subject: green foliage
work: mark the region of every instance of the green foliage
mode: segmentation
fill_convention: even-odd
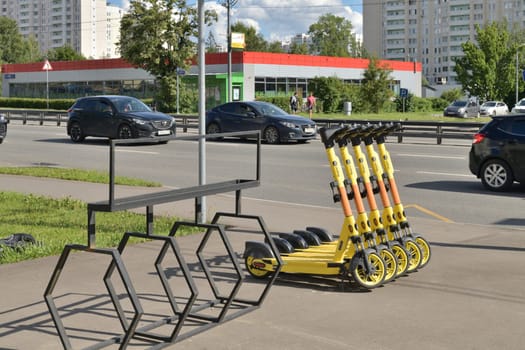
[[[81,54],[77,52],[69,45],[64,45],[64,46],[52,49],[47,52],[47,58],[51,61],[68,61],[85,60],[86,58]]]
[[[307,55],[309,52],[308,44],[306,43],[297,43],[295,42],[291,44],[289,49],[290,53],[294,54]]]
[[[43,167],[0,167],[0,174],[20,175],[29,176],[51,178],[98,183],[109,184],[109,175],[110,174],[93,170],[86,170],[65,168]],[[150,187],[161,187],[160,183],[139,179],[120,176],[115,176],[115,184],[120,185]]]
[[[231,31],[238,33],[245,33],[245,40],[246,46],[244,50],[246,51],[261,52],[268,52],[268,43],[260,33],[257,33],[255,27],[247,26],[241,22],[237,22],[231,26]]]
[[[256,98],[256,100],[261,101],[268,102],[273,104],[288,112],[291,112],[289,104],[289,96],[275,96],[267,97],[261,96]],[[302,98],[298,97],[299,102],[298,105],[301,106],[302,102]]]
[[[4,97],[0,97],[0,107],[7,108],[39,109],[47,109],[47,100],[45,99],[26,98]],[[64,111],[70,108],[73,104],[75,100],[73,99],[49,99],[49,109],[55,110]]]
[[[432,105],[432,110],[439,110],[441,111],[445,109],[450,103],[449,101],[443,98],[428,98]]]
[[[17,23],[14,19],[9,18],[5,16],[0,16],[0,64],[9,63],[26,63],[31,61],[35,56],[38,49],[38,45],[33,37],[27,40],[20,34]]]
[[[316,77],[308,81],[308,91],[312,91],[318,102],[322,101],[322,105],[317,105],[317,110],[326,113],[331,113],[341,111],[343,102],[342,97],[343,87],[343,83],[338,77]]]
[[[196,7],[187,5],[186,0],[144,0],[144,1],[131,1],[129,12],[122,17],[121,24],[121,36],[118,46],[122,57],[129,62],[144,69],[157,78],[160,85],[160,94],[157,98],[157,103],[163,108],[171,108],[176,102],[176,76],[177,68],[187,69],[196,51],[196,46],[194,38],[198,36],[198,20]],[[207,11],[205,21],[209,23],[216,18],[216,13]]]
[[[512,83],[516,74],[514,62],[514,57],[517,50],[517,46],[511,44],[506,22],[500,23],[494,22],[483,27],[476,25],[476,42],[468,41],[462,44],[464,55],[455,59],[455,63],[454,70],[457,75],[457,80],[462,84],[463,88],[469,95],[478,97],[482,100],[500,100],[507,96],[509,92],[513,87]]]
[[[453,88],[455,89],[452,89],[445,91],[441,94],[441,98],[445,100],[449,103],[451,103],[456,100],[460,99],[463,95],[462,91],[458,88]]]
[[[373,112],[374,113],[378,113],[383,109],[390,98],[394,94],[390,88],[391,80],[391,69],[385,65],[381,66],[376,58],[371,58],[367,69],[365,70],[361,88],[361,98],[364,104],[364,110]]]
[[[160,91],[156,99],[156,106],[158,110],[168,113],[173,113],[177,112],[177,99],[176,78],[166,77],[163,84],[160,84]],[[198,113],[198,87],[185,83],[185,78],[179,77],[179,113]]]
[[[311,48],[311,53],[325,56],[346,57],[361,57],[360,45],[352,33],[352,23],[343,17],[336,16],[332,14],[326,14],[319,17],[318,21],[310,26],[308,32],[311,36],[312,42]]]

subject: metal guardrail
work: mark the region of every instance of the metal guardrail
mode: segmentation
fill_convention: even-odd
[[[484,123],[470,122],[437,122],[415,121],[398,121],[401,126],[400,131],[393,134],[397,139],[399,143],[402,143],[404,137],[428,138],[435,138],[438,145],[441,144],[443,139],[471,139],[474,135]],[[20,110],[19,110],[1,110],[0,113],[4,114],[9,122],[14,121],[21,121],[24,125],[30,122],[36,122],[40,125],[47,123],[52,123],[60,126],[67,121],[68,117],[65,111]],[[190,114],[170,114],[176,119],[177,127],[184,132],[188,132],[188,129],[198,129],[198,116]],[[373,121],[354,119],[335,120],[333,119],[312,119],[320,126],[334,126],[342,124],[352,124],[357,123],[361,124],[374,123],[387,123],[393,121]]]

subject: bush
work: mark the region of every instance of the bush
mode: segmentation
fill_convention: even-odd
[[[46,99],[31,98],[26,98],[0,97],[0,107],[9,108],[37,109],[46,109],[48,103]],[[70,108],[73,103],[74,103],[75,99],[49,99],[49,109],[58,110],[66,110]]]

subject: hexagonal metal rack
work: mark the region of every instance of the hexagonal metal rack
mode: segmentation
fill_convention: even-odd
[[[124,334],[90,346],[85,349],[98,349],[119,343],[119,349],[126,349],[133,337],[162,341],[151,348],[159,349],[202,332],[221,323],[238,317],[260,307],[274,282],[282,266],[282,260],[261,217],[241,214],[241,190],[259,186],[260,182],[260,157],[261,137],[260,132],[237,132],[221,134],[226,137],[256,136],[257,142],[256,179],[235,179],[223,182],[115,199],[115,147],[119,144],[145,143],[150,139],[110,140],[109,175],[109,199],[105,201],[88,204],[88,224],[87,245],[70,244],[65,247],[50,278],[44,297],[64,349],[69,350],[73,348],[53,297],[54,290],[70,254],[74,250],[90,253],[109,255],[111,259],[103,280],[122,327]],[[235,298],[241,288],[244,277],[223,225],[217,223],[218,219],[224,216],[256,220],[261,228],[262,233],[277,261],[276,269],[258,298],[251,300]],[[163,244],[155,261],[156,270],[171,308],[173,315],[159,320],[139,329],[138,326],[144,311],[122,258],[122,254],[131,236],[163,241]],[[111,212],[137,208],[146,207],[146,233],[126,232],[117,248],[96,248],[96,239],[95,216],[96,212]],[[192,226],[207,229],[196,252],[197,257],[213,292],[215,298],[197,307],[194,306],[198,291],[190,270],[175,239],[176,231],[182,226]],[[202,254],[213,231],[218,232],[237,277],[233,287],[227,296],[220,292]],[[153,205],[171,202],[195,198],[195,222],[176,222],[168,236],[153,235]],[[201,208],[200,197],[229,192],[235,192],[235,213],[217,213],[211,224],[197,224],[197,218]],[[161,265],[170,248],[177,261],[190,291],[190,296],[182,309],[179,308]],[[123,286],[133,308],[133,316],[127,318],[113,284],[112,277],[116,270],[119,275]],[[181,335],[180,330],[189,318],[208,321],[202,326]],[[176,322],[174,330],[167,336],[161,336],[148,332],[156,327]],[[200,313],[204,308],[220,306],[223,308],[215,318]],[[210,138],[210,135],[192,135],[179,137],[160,137],[159,140]],[[229,311],[235,303],[236,311]]]

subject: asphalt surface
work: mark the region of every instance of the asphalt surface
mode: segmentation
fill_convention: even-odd
[[[427,349],[523,349],[525,342],[525,229],[496,226],[447,223],[432,219],[409,218],[413,228],[432,244],[432,259],[423,269],[368,292],[361,292],[348,283],[343,285],[336,279],[280,275],[261,307],[164,348],[169,349],[302,349],[344,350],[353,349]],[[43,294],[59,258],[55,256],[0,266],[0,350],[62,349],[62,345],[43,298]],[[74,349],[86,348],[121,334],[122,330],[101,278],[108,267],[108,260],[99,254],[75,253],[70,256],[53,293],[54,299]],[[319,226],[337,233],[342,222],[340,207],[325,208],[257,200],[245,198],[242,203],[243,213],[261,216],[271,231],[288,231],[309,226]],[[157,320],[170,311],[155,277],[154,260],[160,245],[154,241],[127,246],[122,257],[145,310],[144,320]],[[40,194],[59,198],[68,196],[88,202],[106,199],[108,187],[101,185],[26,177],[0,175],[0,190]],[[200,299],[205,300],[210,291],[209,285],[196,268],[195,250],[204,235],[197,234],[176,239],[196,279]],[[230,240],[236,251],[242,252],[244,240],[260,237],[253,222],[226,219]],[[210,239],[205,251],[211,258],[213,268],[222,273],[220,287],[230,284],[224,256],[224,249],[219,239]],[[193,217],[193,200],[155,207],[155,213],[174,215],[185,218]],[[233,211],[234,196],[218,195],[207,198],[209,218],[217,211]],[[260,295],[261,285],[247,277],[238,294],[249,297]],[[132,339],[127,349],[149,349],[159,345],[140,339]],[[117,194],[124,196],[151,190],[133,188],[119,188]],[[183,325],[181,335],[203,326],[197,323]],[[188,291],[177,285],[176,297],[184,298]],[[172,330],[165,326],[154,331],[160,334],[169,334]],[[166,269],[177,264],[172,257],[166,261]],[[171,276],[177,281],[176,265]],[[117,349],[119,345],[113,344],[105,348]]]

